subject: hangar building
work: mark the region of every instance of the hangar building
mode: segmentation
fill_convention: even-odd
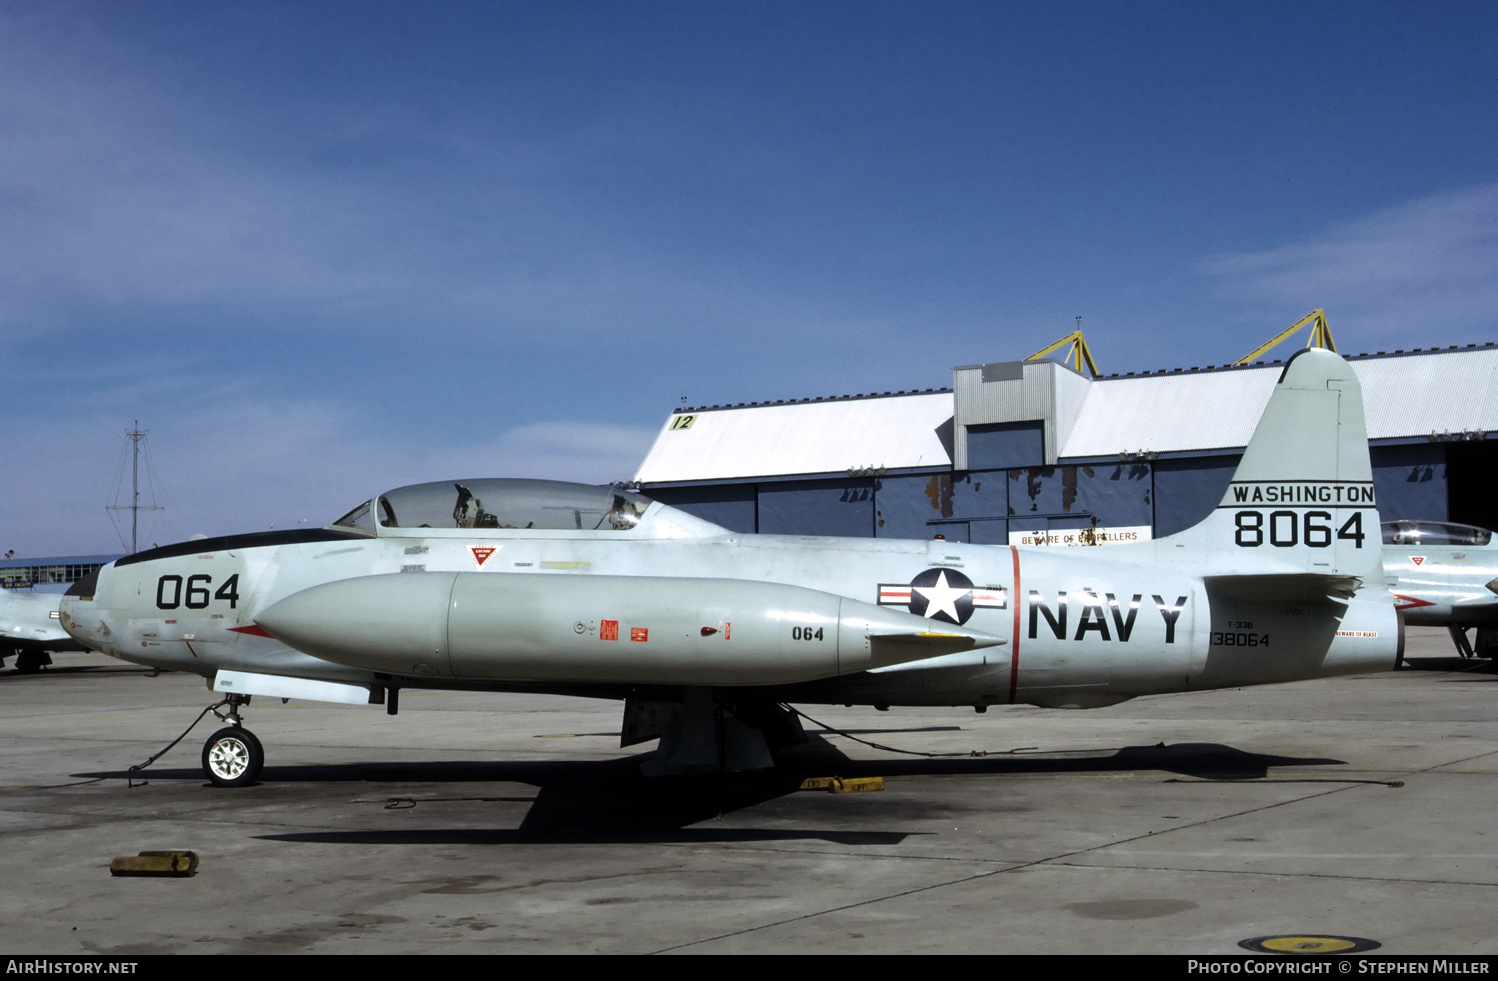
[[[63,592],[68,585],[84,578],[120,555],[95,555],[39,558],[16,558],[9,556],[0,559],[0,588],[33,590],[39,592]]]
[[[1147,371],[1091,379],[1055,361],[989,363],[956,367],[951,388],[677,409],[670,414],[632,482],[649,495],[736,531],[781,534],[930,538],[994,544],[1085,543],[1165,536],[1193,525],[1217,505],[1283,368],[1279,360],[1248,365]],[[1498,530],[1498,348],[1490,344],[1349,356],[1363,388],[1376,492],[1382,517],[1465,522]]]

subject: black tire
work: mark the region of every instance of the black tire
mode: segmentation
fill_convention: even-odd
[[[262,769],[264,757],[262,746],[256,737],[246,729],[235,727],[228,727],[215,732],[205,743],[202,755],[202,763],[205,774],[214,785],[224,787],[243,787],[252,784],[258,777]]]

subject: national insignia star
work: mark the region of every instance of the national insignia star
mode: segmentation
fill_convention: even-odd
[[[925,618],[933,618],[940,613],[946,613],[954,623],[961,621],[956,605],[958,600],[970,591],[966,588],[951,587],[947,581],[946,572],[942,571],[939,575],[936,583],[931,586],[915,586],[911,588],[929,602],[924,614]]]

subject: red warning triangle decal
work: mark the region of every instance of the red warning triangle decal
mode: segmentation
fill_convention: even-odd
[[[498,549],[497,547],[485,546],[470,546],[469,549],[473,556],[478,566],[482,567],[484,564]]]
[[[1411,556],[1412,562],[1417,566],[1422,565],[1426,557],[1420,556]]]

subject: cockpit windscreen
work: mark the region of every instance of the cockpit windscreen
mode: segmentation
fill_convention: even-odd
[[[491,478],[412,485],[392,490],[378,498],[378,522],[385,528],[453,528],[628,531],[636,527],[652,501],[638,494],[620,489],[551,481]],[[368,515],[357,508],[338,522],[367,527]]]

